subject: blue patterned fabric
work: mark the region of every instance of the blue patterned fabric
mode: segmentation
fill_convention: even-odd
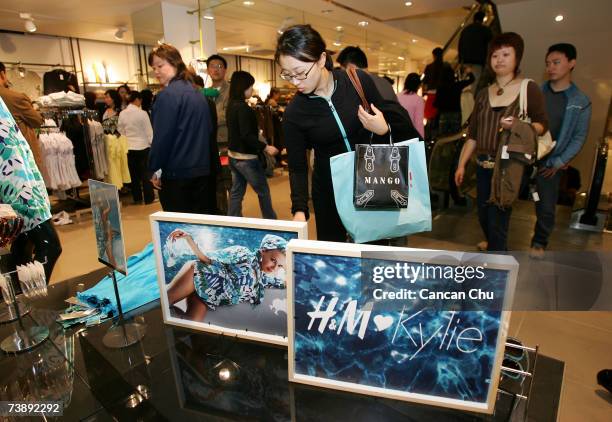
[[[198,295],[212,310],[221,305],[233,305],[243,302],[248,302],[254,305],[259,304],[264,295],[264,288],[285,288],[284,279],[267,274],[261,270],[261,251],[280,250],[285,251],[288,242],[281,237],[275,235],[267,234],[262,240],[258,251],[254,252],[243,246],[233,246],[209,253],[209,257],[212,261],[209,265],[199,261],[195,262],[194,279],[195,289]]]
[[[159,288],[157,282],[156,265],[152,242],[140,252],[130,257],[127,262],[128,277],[116,272],[116,276],[122,308],[124,313],[142,306],[159,298]],[[110,276],[106,276],[95,286],[83,292],[77,294],[79,300],[100,309],[103,317],[115,317],[118,313],[113,284]]]

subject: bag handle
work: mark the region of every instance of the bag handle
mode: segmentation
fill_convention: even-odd
[[[364,91],[357,73],[356,69],[352,67],[346,68],[346,72],[360,99],[363,107],[368,113],[372,112],[371,108],[366,98]]]
[[[519,119],[523,121],[529,121],[527,108],[528,100],[527,95],[528,85],[531,80],[526,78],[521,81],[519,96]]]
[[[361,101],[363,107],[365,111],[371,114],[373,113],[369,103],[366,98],[364,91],[357,73],[356,69],[352,67],[346,68],[346,72]],[[389,137],[390,145],[393,145],[393,141],[392,137],[391,126],[387,124],[389,131]],[[373,135],[371,132],[369,141],[371,146]]]

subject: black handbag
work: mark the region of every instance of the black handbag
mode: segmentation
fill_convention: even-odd
[[[408,207],[408,160],[409,148],[405,146],[394,146],[392,137],[391,128],[389,125],[389,144],[371,144],[371,138],[369,144],[355,144],[355,152],[353,201],[355,208],[379,208],[383,209]],[[361,100],[363,108],[370,113],[370,108],[359,79],[354,69],[349,69],[347,73]]]
[[[353,202],[356,208],[408,208],[408,156],[409,152],[407,146],[395,146],[390,135],[390,144],[357,144],[355,152],[355,169]]]

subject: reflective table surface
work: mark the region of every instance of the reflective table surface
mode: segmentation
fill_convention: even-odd
[[[15,355],[0,353],[0,400],[36,401],[57,400],[64,404],[63,417],[46,419],[97,421],[117,420],[124,421],[352,421],[494,421],[521,420],[526,401],[513,401],[510,395],[499,394],[494,415],[483,415],[329,390],[290,383],[287,379],[287,352],[285,348],[183,329],[165,325],[157,301],[128,313],[127,318],[146,327],[146,334],[140,342],[126,348],[112,349],[104,345],[103,339],[111,324],[107,323],[87,328],[80,326],[66,330],[54,321],[65,307],[65,299],[76,294],[80,282],[88,289],[105,275],[105,269],[74,279],[49,286],[49,297],[31,303],[33,310],[22,319],[24,326],[42,325],[49,328],[50,336],[43,344],[28,352]],[[556,421],[564,367],[562,362],[540,355],[527,413],[529,420]],[[17,323],[0,324],[0,338],[13,333]],[[14,420],[43,420],[39,416]]]

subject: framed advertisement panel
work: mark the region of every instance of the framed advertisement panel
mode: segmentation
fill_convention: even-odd
[[[307,224],[299,222],[179,213],[157,212],[150,217],[155,252],[161,303],[164,321],[169,324],[215,333],[282,345],[287,345],[286,300],[286,246],[291,239],[305,239],[307,235]]]
[[[509,256],[490,255],[428,250],[416,250],[378,246],[292,240],[287,253],[288,345],[289,381],[370,395],[483,413],[493,413],[505,343],[519,263]]]
[[[98,257],[99,261],[109,267],[114,269],[127,276],[127,263],[124,244],[120,208],[120,204],[117,187],[114,185],[90,179],[88,182],[90,195],[90,199],[95,231]]]

